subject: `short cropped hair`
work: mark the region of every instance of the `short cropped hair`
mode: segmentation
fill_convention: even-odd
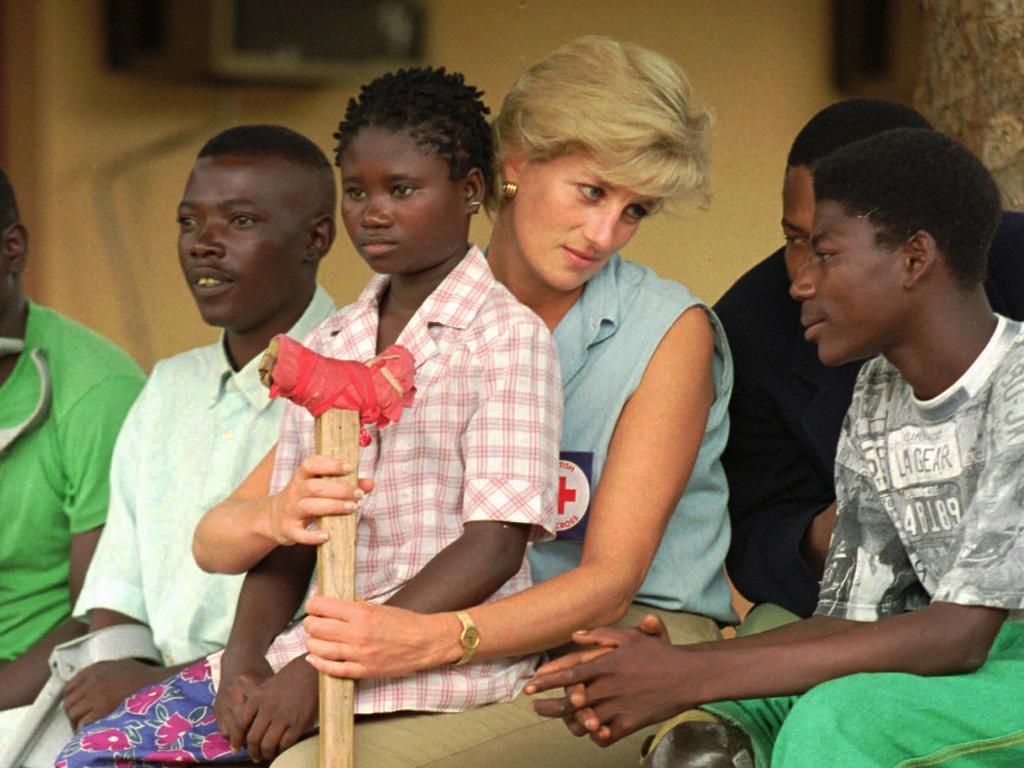
[[[0,232],[6,229],[19,221],[19,214],[13,188],[3,168],[0,168]]]
[[[697,100],[682,69],[667,57],[635,44],[597,36],[585,36],[562,46],[521,74],[505,98],[494,126],[497,168],[517,154],[536,162],[545,162],[567,154],[581,153],[592,157],[606,181],[659,199],[676,200],[690,196],[707,197],[708,173],[708,141],[713,117],[708,108]]]
[[[359,131],[367,127],[376,127],[395,132],[407,132],[417,143],[434,151],[449,163],[451,179],[463,179],[475,167],[482,172],[485,182],[485,197],[491,193],[493,170],[493,143],[486,116],[491,112],[482,100],[484,93],[466,82],[462,74],[441,68],[426,67],[405,69],[386,74],[361,87],[358,97],[350,99],[343,118],[334,137],[338,141],[335,153],[335,164],[340,167],[341,156]]]
[[[256,124],[233,127],[218,134],[204,144],[197,157],[204,158],[231,155],[245,157],[274,157],[316,169],[325,169],[330,175],[331,167],[325,155],[318,146],[305,136],[284,126],[267,124]]]
[[[970,288],[984,281],[987,268],[987,254],[1001,215],[1000,195],[994,180],[979,159],[960,143],[934,130],[902,128],[890,131],[850,144],[820,161],[813,169],[816,202],[830,200],[838,203],[851,215],[867,216],[877,229],[876,242],[887,247],[898,247],[917,231],[926,231],[934,238],[951,271],[963,288]]]
[[[932,127],[925,117],[912,108],[893,102],[874,99],[850,99],[833,104],[816,113],[801,130],[793,141],[787,160],[787,166],[810,166],[822,158],[851,143],[897,128],[920,128],[927,129]]]

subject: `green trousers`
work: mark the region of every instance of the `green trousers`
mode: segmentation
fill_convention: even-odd
[[[446,714],[406,712],[360,718],[355,725],[355,764],[361,768],[525,768],[565,768],[579,766],[590,768],[636,768],[644,740],[656,730],[655,726],[637,733],[603,750],[588,739],[573,737],[561,721],[538,716],[531,710],[532,697],[520,696],[512,702],[488,705],[457,714]],[[712,620],[702,616],[664,611],[636,604],[618,624],[634,627],[645,613],[656,613],[665,622],[673,643],[682,644],[719,639],[721,634]],[[312,737],[287,750],[272,763],[272,768],[316,768],[319,754],[319,737]]]
[[[820,684],[801,696],[720,702],[702,708],[736,724],[749,734],[755,748],[757,768],[818,768],[831,765],[847,768],[919,768],[942,765],[948,768],[1024,766],[1024,623],[1007,622],[998,634],[985,665],[972,673],[947,676],[922,676],[900,673],[868,673],[852,675]]]

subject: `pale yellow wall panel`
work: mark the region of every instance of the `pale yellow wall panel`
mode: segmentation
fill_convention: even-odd
[[[330,154],[333,130],[358,82],[303,88],[177,84],[109,71],[104,62],[101,0],[44,0],[37,5],[35,21],[38,44],[32,52],[33,102],[32,151],[13,169],[30,205],[26,215],[34,237],[29,288],[37,298],[89,325],[125,346],[143,365],[216,337],[201,323],[177,267],[175,209],[196,151],[216,130],[244,122],[279,122],[306,133]],[[580,0],[439,0],[426,4],[430,15],[428,61],[462,71],[486,92],[493,110],[519,71],[559,44],[585,32],[607,34],[655,47],[679,61],[717,116],[713,156],[713,199],[708,209],[661,215],[647,222],[625,252],[713,301],[736,277],[777,245],[782,167],[791,138],[810,114],[836,97],[829,83],[829,3],[825,0],[584,2]],[[323,266],[322,281],[340,302],[353,299],[370,274],[342,235]],[[474,238],[484,243],[489,229],[483,216],[473,229]],[[25,142],[26,130],[11,133]]]

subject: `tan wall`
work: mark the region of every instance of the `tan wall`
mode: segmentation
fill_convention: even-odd
[[[205,139],[222,128],[246,122],[280,122],[308,134],[328,152],[336,123],[357,81],[319,88],[181,86],[109,71],[104,64],[102,0],[40,0],[34,3],[10,2],[2,70],[11,74],[7,158],[34,244],[26,283],[31,295],[118,341],[148,368],[155,360],[215,338],[215,333],[201,323],[177,269],[175,209],[194,155]],[[520,69],[580,33],[602,33],[646,44],[676,58],[688,72],[699,94],[714,106],[718,119],[713,155],[714,198],[709,210],[661,216],[647,222],[625,252],[713,301],[739,274],[779,244],[779,194],[784,157],[791,140],[807,117],[836,97],[829,82],[828,0],[634,0],[437,0],[429,3],[429,62],[465,72],[494,108]],[[340,303],[353,299],[369,274],[343,236],[323,266],[322,281]],[[473,231],[477,242],[487,241],[486,220]]]

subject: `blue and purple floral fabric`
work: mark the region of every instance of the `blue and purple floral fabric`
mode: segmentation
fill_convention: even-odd
[[[110,715],[84,727],[62,751],[56,762],[56,768],[129,768],[145,764],[241,762],[248,760],[247,750],[232,752],[228,740],[218,732],[213,707],[215,694],[209,662],[203,660],[185,669],[177,675],[134,694]]]

